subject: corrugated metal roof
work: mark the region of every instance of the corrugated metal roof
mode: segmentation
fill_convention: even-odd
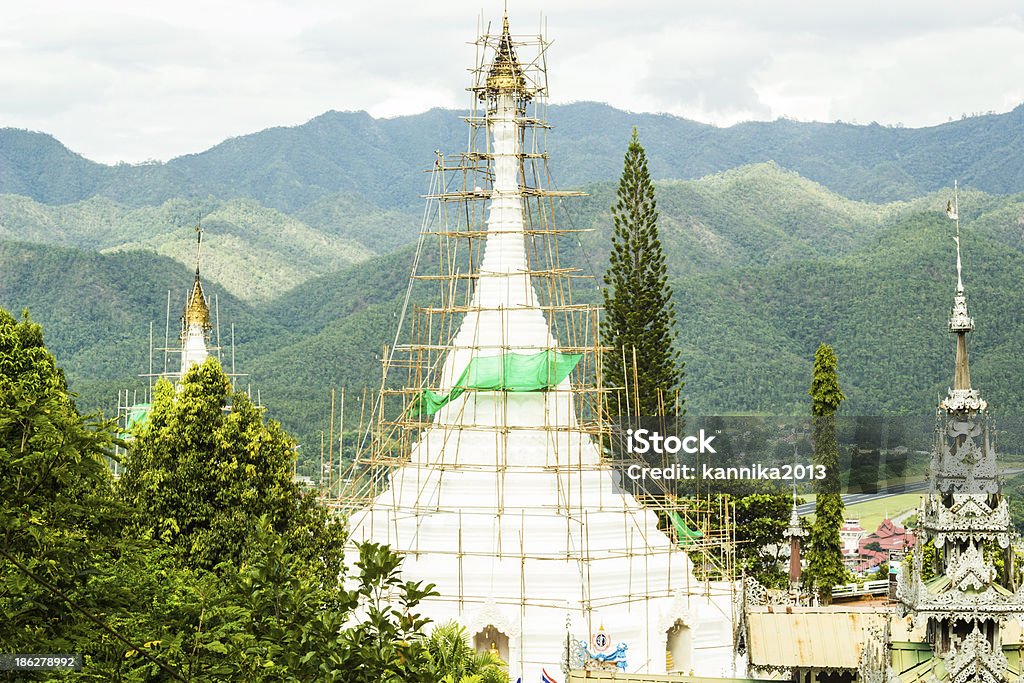
[[[933,660],[933,653],[930,645],[925,642],[904,642],[894,641],[890,643],[891,653],[891,661],[894,671],[900,674],[901,681],[905,683],[922,679],[925,673],[930,672],[937,662]],[[930,665],[918,669],[919,666],[930,661]]]
[[[949,676],[943,660],[933,656],[929,646],[925,643],[894,643],[892,644],[893,660],[893,669],[897,672],[900,683],[926,683],[930,681],[949,681]],[[1024,673],[1024,661],[1022,661],[1022,645],[1011,644],[1003,646],[1003,653],[1007,657],[1008,665],[1004,672],[1004,680],[1009,681],[1020,680]]]
[[[927,683],[930,681],[943,681],[948,679],[948,674],[945,668],[944,661],[938,658],[933,657],[918,664],[910,669],[899,674],[899,680],[903,683]]]
[[[885,613],[866,610],[843,611],[826,609],[794,608],[788,613],[783,609],[777,612],[748,611],[748,648],[751,664],[758,667],[804,667],[857,669],[860,653],[865,637],[865,630],[870,626],[881,626],[888,617]]]

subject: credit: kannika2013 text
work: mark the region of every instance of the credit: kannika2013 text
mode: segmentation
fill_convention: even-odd
[[[705,463],[699,467],[688,465],[675,464],[664,467],[647,467],[637,464],[630,465],[625,472],[629,478],[637,481],[649,479],[654,480],[723,480],[746,479],[800,481],[807,481],[826,478],[826,466],[818,465],[787,464],[778,466],[767,466],[759,463],[743,466],[718,467]]]

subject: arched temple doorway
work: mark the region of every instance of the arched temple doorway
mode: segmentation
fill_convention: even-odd
[[[693,668],[692,659],[692,633],[690,628],[679,619],[666,631],[666,668],[668,672],[678,672],[687,673]]]
[[[509,637],[494,626],[489,624],[474,636],[473,643],[474,647],[477,652],[483,652],[492,650],[496,650],[502,661],[509,663]]]

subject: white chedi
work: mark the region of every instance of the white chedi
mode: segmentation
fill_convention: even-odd
[[[625,670],[663,674],[668,659],[675,670],[709,676],[734,675],[730,585],[709,585],[696,579],[689,559],[658,526],[656,515],[618,487],[618,475],[605,465],[591,437],[578,427],[571,382],[567,379],[549,392],[468,391],[440,408],[403,465],[393,468],[388,488],[350,518],[350,542],[375,541],[404,553],[403,578],[435,583],[440,595],[422,603],[419,610],[437,624],[453,619],[465,626],[480,648],[496,647],[509,666],[511,680],[538,681],[544,671],[559,676],[569,635],[574,648],[604,628],[613,650],[625,643]],[[529,276],[519,178],[519,125],[513,94],[498,94],[486,121],[493,143],[494,184],[487,219],[487,240],[472,301],[451,344],[441,372],[441,391],[448,391],[473,359],[507,353],[534,354],[558,349]]]

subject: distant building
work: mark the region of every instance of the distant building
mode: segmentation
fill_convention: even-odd
[[[853,567],[855,572],[865,572],[888,561],[894,553],[902,557],[903,553],[913,547],[915,541],[914,534],[905,528],[897,525],[891,519],[885,518],[875,531],[862,537],[859,543],[858,552],[859,563]]]
[[[843,548],[844,556],[850,560],[857,558],[861,539],[868,533],[860,524],[859,519],[846,519],[839,531],[840,538]]]

